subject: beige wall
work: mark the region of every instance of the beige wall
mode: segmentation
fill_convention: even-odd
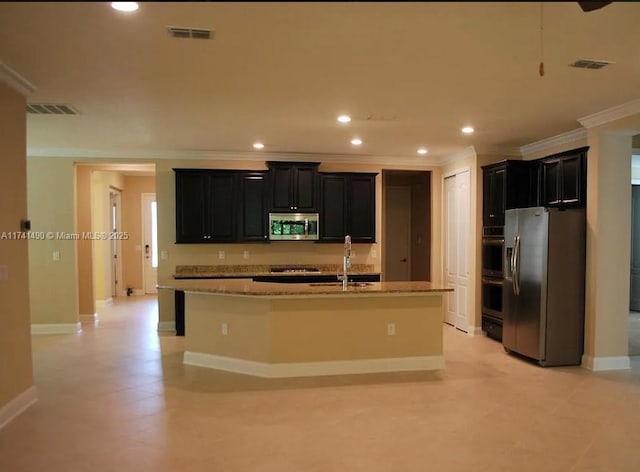
[[[632,136],[640,131],[640,114],[590,129],[588,135],[589,153],[588,157],[587,214],[587,264],[585,346],[585,362],[588,366],[597,368],[600,361],[604,362],[608,359],[624,358],[628,355],[629,299],[631,212],[631,166]]]
[[[54,233],[54,239],[32,240],[29,244],[29,275],[32,324],[77,323],[79,319],[78,302],[76,241],[59,238],[58,233],[74,234],[75,230],[75,210],[74,173],[73,160],[69,158],[29,157],[27,161],[28,169],[28,200],[29,216],[32,222],[32,231],[37,232]],[[53,252],[59,253],[59,261],[53,261]]]
[[[122,289],[129,287],[139,290],[144,290],[143,277],[143,253],[142,249],[144,244],[143,237],[142,212],[142,193],[155,194],[155,176],[129,176],[125,175],[122,206],[122,231],[128,232],[129,238],[122,241],[123,279]]]
[[[34,385],[32,368],[29,307],[28,252],[27,240],[14,240],[0,239],[0,316],[2,320],[0,331],[0,411],[12,400]],[[20,232],[20,220],[27,218],[26,121],[26,98],[14,91],[0,82],[0,154],[2,158],[2,172],[0,172],[0,232]]]
[[[79,313],[82,315],[93,315],[96,311],[93,278],[93,272],[92,241],[89,239],[81,239],[77,241],[78,247],[78,279]],[[91,168],[84,166],[76,166],[76,231],[80,233],[92,231],[91,216]]]
[[[91,184],[91,201],[92,231],[99,233],[111,233],[110,191],[115,190],[121,191],[124,187],[124,177],[118,172],[92,170]],[[95,300],[100,301],[109,300],[112,296],[112,280],[111,247],[112,241],[107,239],[93,239],[93,275]]]
[[[175,244],[175,177],[172,168],[208,168],[266,170],[265,160],[253,161],[231,161],[157,160],[156,165],[156,181],[158,208],[158,217],[159,251],[167,251],[167,260],[159,260],[158,277],[159,282],[171,280],[177,265],[211,265],[270,264],[288,263],[301,264],[342,264],[342,244],[318,244],[311,242],[281,242],[249,244],[212,244],[208,245],[188,244]],[[376,244],[354,244],[355,254],[353,264],[373,264],[378,272],[381,267],[381,255],[383,250],[382,231],[382,169],[432,170],[432,219],[436,223],[432,225],[432,276],[434,282],[439,282],[440,274],[440,236],[439,232],[440,210],[440,169],[429,166],[420,167],[361,164],[322,163],[318,170],[322,172],[377,172],[376,185]],[[172,294],[162,292],[159,296],[160,321],[171,321],[175,318]],[[224,251],[227,256],[223,261],[218,258],[218,251]],[[243,259],[244,250],[249,252],[249,259]]]

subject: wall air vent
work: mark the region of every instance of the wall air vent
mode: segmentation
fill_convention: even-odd
[[[610,61],[593,60],[587,59],[581,59],[569,65],[572,67],[591,69],[600,69],[614,62]]]
[[[172,37],[179,38],[206,39],[212,39],[214,35],[214,31],[208,29],[194,28],[180,27],[176,27],[168,26],[167,30]]]
[[[32,104],[27,104],[27,109],[28,113],[35,114],[43,114],[66,115],[76,115],[79,113],[69,105],[63,104],[55,104],[37,103]]]

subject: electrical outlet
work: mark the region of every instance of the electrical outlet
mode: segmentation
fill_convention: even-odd
[[[226,256],[225,251],[222,250],[218,252],[218,256],[220,260],[224,260]]]
[[[250,255],[248,250],[245,250],[243,253],[244,260],[245,259],[249,259]]]
[[[52,255],[53,261],[59,261],[60,259],[60,252],[58,251],[53,251]]]
[[[371,257],[373,258],[377,258],[377,251],[374,247],[371,251]]]
[[[9,267],[6,265],[0,265],[0,281],[8,281],[9,279]]]
[[[351,252],[351,257],[354,258],[356,257],[356,253],[355,249],[352,249]]]
[[[387,326],[387,334],[390,336],[392,336],[396,334],[395,327],[395,323],[388,323]]]
[[[228,334],[228,327],[227,323],[222,323],[221,326],[221,332],[223,336],[227,336]]]

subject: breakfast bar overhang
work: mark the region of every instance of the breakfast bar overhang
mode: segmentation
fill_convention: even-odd
[[[221,280],[178,280],[158,285],[160,289],[185,290],[185,344],[184,363],[263,377],[291,377],[443,369],[443,297],[452,289],[427,282],[383,282],[349,285],[346,289],[339,283],[289,284],[254,282],[250,279]]]

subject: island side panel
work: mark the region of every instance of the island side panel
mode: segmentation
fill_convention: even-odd
[[[270,359],[272,363],[293,363],[417,357],[443,356],[443,306],[441,293],[380,297],[310,297],[306,299],[271,299],[271,352]],[[388,335],[389,323],[395,324],[395,335]]]
[[[254,297],[242,297],[191,292],[185,294],[185,348],[186,352],[207,354],[229,358],[241,359],[265,363],[269,362],[269,299]],[[227,335],[222,334],[222,324],[227,324]]]

